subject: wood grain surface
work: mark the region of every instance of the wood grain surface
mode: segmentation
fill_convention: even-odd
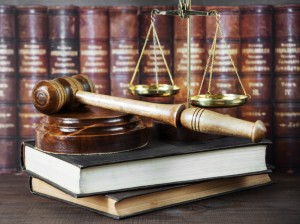
[[[146,223],[168,223],[223,223],[259,223],[286,224],[299,223],[300,219],[300,178],[299,173],[294,175],[280,174],[272,174],[271,176],[275,183],[268,186],[222,196],[165,209],[119,221],[73,206],[64,203],[33,195],[29,192],[28,183],[28,177],[24,175],[0,175],[0,224],[14,223],[23,224],[60,224],[87,223],[91,224],[96,223],[123,223],[121,224]]]

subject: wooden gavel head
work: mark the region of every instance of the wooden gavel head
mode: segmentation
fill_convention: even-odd
[[[95,92],[94,86],[88,77],[81,75],[77,75],[70,77],[63,77],[52,80],[45,80],[37,83],[33,89],[32,95],[33,103],[37,110],[43,113],[48,114],[52,114],[56,113],[61,110],[65,109],[69,110],[73,110],[81,104],[76,101],[75,96],[76,92],[80,90],[88,92]]]

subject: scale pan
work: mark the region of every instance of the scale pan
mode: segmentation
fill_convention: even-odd
[[[247,95],[227,94],[214,94],[216,95],[208,94],[204,94],[202,95],[198,95],[190,97],[190,99],[191,105],[199,107],[210,108],[226,108],[240,106],[246,103],[248,98],[248,96]]]
[[[143,84],[139,84],[141,85],[131,85],[129,88],[131,94],[139,96],[150,97],[161,97],[170,96],[174,95],[178,93],[180,88],[179,87],[175,85],[163,84],[157,84],[159,85],[153,84],[149,85]]]

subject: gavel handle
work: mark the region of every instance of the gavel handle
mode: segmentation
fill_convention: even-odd
[[[182,125],[185,127],[198,132],[231,136],[241,137],[246,138],[250,138],[254,142],[258,142],[262,140],[265,136],[267,131],[265,126],[263,122],[259,120],[254,123],[226,115],[200,108],[188,108],[182,112],[180,119]]]
[[[77,91],[75,95],[77,101],[83,104],[100,107],[121,112],[142,116],[154,119],[171,125],[177,128],[180,124],[180,114],[186,107],[182,104],[159,104],[141,101],[124,98],[117,97],[113,96],[99,94],[83,91]]]
[[[117,97],[92,93],[83,91],[77,91],[75,95],[77,101],[84,104],[101,107],[112,110],[148,117],[171,125],[175,127],[181,125],[189,129],[199,132],[215,134],[249,138],[254,142],[258,142],[264,138],[266,133],[266,129],[263,123],[260,121],[255,122],[255,123],[239,119],[204,109],[198,108],[188,108],[187,110],[183,104],[158,104],[140,101]]]

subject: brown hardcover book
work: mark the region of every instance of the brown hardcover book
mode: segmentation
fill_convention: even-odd
[[[108,8],[100,6],[89,6],[83,7],[83,6],[79,8],[79,16],[80,58],[80,73],[84,74],[89,76],[93,82],[97,93],[110,95],[109,59],[109,24]]]
[[[273,7],[269,5],[247,5],[245,6],[241,6],[240,23],[241,45],[241,64],[240,68],[241,80],[246,91],[251,97],[246,105],[239,108],[239,116],[243,119],[251,121],[262,120],[266,125],[268,132],[268,137],[272,139],[272,72],[273,68],[272,61],[272,18],[273,14],[272,11]],[[241,85],[238,91],[242,91]],[[273,156],[268,155],[268,159]]]
[[[15,172],[17,165],[16,153],[17,131],[17,107],[16,102],[17,90],[16,86],[17,82],[16,65],[16,35],[15,6],[9,5],[0,5],[0,76],[0,173]]]
[[[48,40],[47,17],[47,6],[27,5],[25,6],[17,6],[18,45],[18,64],[19,84],[18,82],[19,90],[19,99],[18,97],[20,103],[31,103],[31,91],[35,83],[40,80],[44,79],[48,77]]]
[[[174,103],[183,103],[187,102],[187,82],[188,84],[187,75],[187,62],[188,58],[187,41],[187,19],[183,19],[178,16],[174,17],[174,41],[173,46],[174,50],[174,81],[176,85],[180,87],[179,93],[174,96]],[[205,54],[205,17],[201,16],[190,16],[190,23],[191,33],[190,37],[191,45],[191,59],[190,64],[191,68],[190,77],[190,96],[197,95],[199,90],[206,61]],[[204,11],[206,7],[200,6],[194,6],[190,9],[197,11]]]
[[[0,49],[0,64],[1,62],[0,73],[2,75],[8,75],[15,76],[16,74],[16,56],[15,49],[16,49],[15,45],[16,37],[15,12],[15,8],[14,6],[6,5],[0,5],[0,42],[1,40]]]
[[[264,74],[271,77],[272,69],[272,18],[273,14],[272,11],[273,7],[269,5],[252,5],[250,6],[241,6],[240,24],[241,44],[241,72],[244,74]]]
[[[238,93],[237,85],[234,82],[238,81],[234,67],[235,66],[238,72],[240,71],[239,67],[240,49],[240,29],[239,25],[240,19],[240,8],[237,6],[207,6],[206,11],[216,10],[221,16],[221,25],[220,27],[221,29],[227,44],[227,47],[219,32],[217,37],[215,54],[213,70],[213,76],[212,83],[215,83],[214,90],[210,92],[214,94],[221,93]],[[213,41],[216,29],[216,16],[210,16],[206,18],[206,56],[208,57]],[[236,117],[237,115],[237,108],[224,108],[222,109],[217,109],[218,112],[229,114]],[[207,78],[202,89],[202,93],[206,93],[208,89],[208,78]],[[234,66],[232,65],[230,57],[231,56]],[[222,84],[220,83],[225,82]]]
[[[48,6],[48,24],[50,56],[49,58],[50,64],[49,72],[51,76],[68,75],[74,75],[79,73],[79,38],[78,15],[78,6]]]
[[[276,75],[284,75],[291,74],[300,73],[300,52],[294,49],[299,49],[300,45],[299,39],[300,35],[300,30],[299,26],[300,20],[300,5],[274,5],[274,27],[277,27],[274,31],[275,41],[275,59],[274,57],[275,69]]]
[[[169,77],[168,72],[159,49],[159,46],[153,42],[153,36],[151,32],[141,62],[141,67],[140,80],[141,84],[156,84],[155,64],[157,67],[158,84],[171,84],[171,81]],[[155,18],[154,24],[162,49],[167,64],[169,68],[172,76],[173,67],[172,64],[173,50],[172,42],[173,36],[173,16],[156,15]],[[143,46],[145,42],[147,33],[149,29],[151,22],[151,10],[156,9],[163,11],[168,10],[172,10],[172,7],[159,5],[161,6],[145,6],[141,7],[141,12],[140,19],[141,23],[140,28],[141,33],[140,38],[141,46]],[[173,103],[173,97],[146,97],[141,100],[153,102],[162,103]],[[156,57],[154,56],[156,51]],[[157,59],[155,63],[155,58]]]
[[[239,68],[240,46],[240,29],[239,25],[240,19],[240,8],[236,6],[207,6],[205,11],[217,10],[220,15],[221,23],[221,27],[225,39],[228,45],[229,49],[227,48],[220,35],[218,34],[215,54],[214,69],[214,74],[221,74],[235,75],[234,69],[230,61],[228,54],[230,54],[236,67]],[[215,34],[216,28],[216,16],[211,16],[206,18],[206,51],[208,55]]]
[[[110,77],[111,95],[123,97],[127,98],[138,99],[138,97],[130,94],[128,90],[130,81],[131,81],[136,65],[138,61],[139,53],[139,12],[137,7],[133,6],[113,6],[109,8],[109,17],[110,21],[109,25],[110,43]],[[139,83],[138,76],[134,81],[135,84]]]
[[[274,82],[274,100],[275,104],[274,111],[274,123],[275,145],[275,159],[277,167],[280,168],[287,169],[290,173],[300,168],[299,154],[295,148],[295,144],[300,136],[300,116],[300,93],[299,88],[300,83],[299,79],[300,75],[300,54],[299,50],[300,46],[300,5],[287,4],[289,5],[274,5],[274,12],[274,35],[275,39],[274,60],[275,75]]]
[[[15,48],[16,37],[15,14],[15,7],[8,5],[0,5],[0,65],[1,63],[0,72],[0,103],[13,103],[16,99],[16,68],[16,53]]]
[[[47,52],[48,44],[47,39],[48,35],[47,22],[47,6],[40,6],[28,5],[26,6],[18,6],[17,9],[18,38],[18,60],[19,76],[41,76],[48,77],[48,56]]]
[[[17,14],[16,19],[18,30],[17,28],[18,44],[18,71],[19,77],[18,82],[19,92],[18,103],[19,101],[18,110],[18,136],[19,140],[24,139],[34,139],[34,129],[38,119],[37,118],[43,116],[33,108],[31,98],[33,86],[39,81],[48,78],[48,23],[47,7],[40,5],[25,5],[23,6],[17,6]]]
[[[80,198],[75,198],[69,195],[49,184],[37,178],[30,178],[30,191],[34,194],[65,202],[74,206],[78,206],[116,219],[120,219],[168,207],[221,195],[238,191],[266,185],[271,183],[271,180],[268,174],[260,174],[256,175],[244,176],[225,179],[219,179],[201,182],[197,182],[189,184],[153,188],[115,193],[98,195]]]

